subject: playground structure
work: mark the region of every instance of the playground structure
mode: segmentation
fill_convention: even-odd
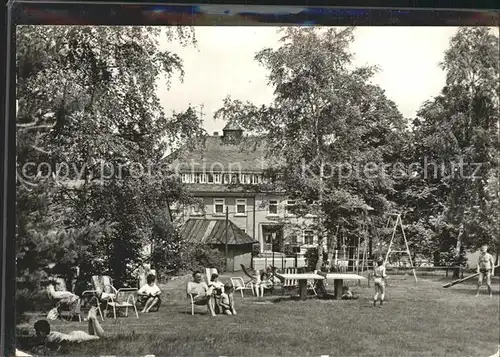
[[[410,250],[408,244],[402,221],[401,214],[393,214],[389,216],[386,227],[388,229],[392,222],[394,225],[392,234],[388,249],[384,262],[386,264],[391,254],[396,253],[400,253],[407,254],[409,259],[410,267],[411,268],[416,282],[418,282],[414,265],[412,259]],[[402,235],[406,250],[393,250],[392,248],[395,241],[396,234],[398,225],[400,226]]]
[[[370,240],[368,236],[368,219],[365,218],[365,222],[361,226],[360,233],[355,237],[351,237],[349,242],[343,233],[343,229],[338,226],[335,234],[339,239],[339,245],[332,253],[331,261],[327,262],[327,270],[341,273],[345,273],[349,272],[361,275],[370,271],[373,267],[373,261],[369,251]],[[391,229],[391,236],[389,241],[387,250],[383,253],[379,245],[378,256],[384,256],[384,263],[391,269],[398,270],[403,267],[406,274],[406,269],[411,269],[416,283],[418,282],[415,267],[409,247],[401,216],[399,213],[389,214],[385,230]],[[290,268],[305,268],[305,258],[293,258],[282,256],[271,259],[267,257],[254,260],[254,268],[261,269],[271,265],[283,270]],[[400,258],[401,254],[406,255],[408,264],[402,265],[400,260],[396,263],[392,262],[390,258],[395,255]],[[381,241],[387,243],[387,239],[382,238]],[[401,234],[397,234],[399,226]]]

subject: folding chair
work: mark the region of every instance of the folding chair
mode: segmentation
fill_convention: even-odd
[[[112,284],[112,279],[108,276],[93,276],[92,279],[96,290],[91,292],[99,295],[98,297],[100,301],[106,304],[105,309],[105,315],[107,315],[108,307],[113,307],[114,315],[116,319],[116,308],[120,308],[122,307],[126,308],[126,316],[128,316],[128,307],[134,307],[137,317],[138,317],[136,305],[136,294],[138,290],[137,288],[124,288],[116,289]],[[124,299],[124,293],[128,293],[130,294]],[[100,310],[101,318],[104,320],[102,312]]]
[[[231,277],[230,280],[235,292],[240,290],[242,298],[244,297],[243,290],[248,290],[249,288],[252,292],[252,295],[255,295],[253,284],[251,280],[246,283],[244,282],[243,278],[239,277]]]
[[[194,297],[193,294],[189,294],[189,293],[185,296],[187,297],[186,302],[186,313],[188,313],[189,306],[191,309],[191,315],[194,315],[195,310],[195,306],[205,306],[206,308],[206,303],[204,302],[195,302],[193,298]],[[208,307],[207,308],[208,310]]]
[[[109,307],[111,306],[113,309],[113,315],[116,320],[116,310],[121,308],[125,308],[125,316],[128,317],[128,309],[133,307],[137,318],[139,318],[136,305],[136,300],[134,292],[138,292],[136,288],[122,288],[115,291],[115,298],[111,296],[107,302],[105,312],[107,313]]]

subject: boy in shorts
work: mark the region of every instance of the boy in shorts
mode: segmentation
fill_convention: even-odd
[[[491,277],[494,273],[494,261],[492,255],[487,252],[488,248],[488,245],[483,245],[479,256],[477,266],[478,280],[476,297],[478,297],[480,288],[483,283],[484,278],[486,278],[486,283],[490,297],[492,297],[491,281]]]

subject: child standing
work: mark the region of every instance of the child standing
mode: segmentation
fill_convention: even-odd
[[[377,260],[377,265],[374,269],[374,280],[375,294],[373,302],[373,307],[375,307],[380,293],[380,307],[382,307],[385,296],[385,280],[387,276],[385,266],[383,263],[383,258],[379,257]]]

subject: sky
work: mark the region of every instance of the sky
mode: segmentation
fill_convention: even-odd
[[[258,105],[271,103],[274,89],[267,85],[267,71],[254,60],[254,55],[263,48],[279,46],[279,35],[276,27],[207,27],[195,27],[198,48],[184,47],[175,43],[160,42],[160,46],[178,54],[183,60],[185,75],[182,83],[176,76],[172,81],[170,90],[167,91],[164,80],[159,83],[159,97],[166,113],[185,110],[190,103],[195,106],[203,105],[204,127],[210,135],[215,131],[221,131],[225,124],[222,120],[213,120],[214,112],[222,106],[223,100],[229,94],[233,99],[248,100]],[[445,82],[445,73],[437,66],[442,60],[450,39],[457,31],[458,27],[357,27],[355,34],[355,41],[351,47],[355,65],[378,65],[381,71],[373,77],[372,82],[379,85],[386,91],[386,95],[398,105],[400,111],[405,117],[412,118],[424,102],[439,94]]]

